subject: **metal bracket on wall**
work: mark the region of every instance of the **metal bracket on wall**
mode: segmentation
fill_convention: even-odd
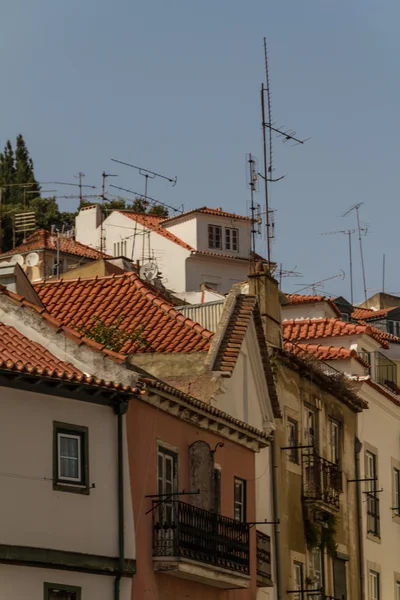
[[[290,450],[305,449],[314,448],[314,445],[295,445],[297,446],[293,446],[281,447],[281,450]]]
[[[145,495],[145,498],[155,498],[159,499],[152,508],[145,512],[145,516],[146,515],[152,512],[162,504],[171,501],[172,497],[187,495],[200,495],[200,488],[196,491],[192,492],[186,492],[184,489],[180,492],[175,492],[168,494],[159,494]]]
[[[357,482],[376,481],[379,478],[377,477],[371,477],[373,478],[368,478],[354,479],[350,479],[347,481],[348,483]]]

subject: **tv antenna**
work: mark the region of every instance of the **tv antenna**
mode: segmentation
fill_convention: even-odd
[[[360,226],[359,209],[363,202],[361,202],[354,205],[344,213],[343,212],[342,217],[344,217],[351,213],[352,211],[356,211],[357,229],[359,241],[362,272],[365,302],[367,300],[367,292],[365,272],[363,249],[361,232],[365,230]]]
[[[282,263],[280,264],[279,273],[279,284],[280,290],[282,287],[282,279],[284,278],[288,278],[297,277],[295,278],[303,277],[302,273],[296,271],[297,267],[297,265],[294,266],[293,269],[288,270],[284,269]]]
[[[166,180],[171,183],[173,188],[177,182],[177,176],[171,178],[153,171],[128,163],[115,159],[110,159],[114,162],[128,166],[135,169],[139,171],[139,174],[145,177],[145,190],[144,199],[147,200],[147,196],[148,180],[150,179],[154,179],[157,177]]]
[[[310,289],[312,290],[314,294],[316,294],[317,288],[323,288],[324,283],[331,280],[338,278],[341,278],[343,281],[345,277],[345,274],[343,270],[339,270],[341,272],[335,275],[324,279],[305,286],[298,290],[297,289],[297,293],[301,293],[299,292]]]
[[[147,196],[146,199],[147,201],[152,203],[161,205],[177,213],[182,213],[183,211],[183,206],[179,209],[178,209],[167,204],[163,202]],[[133,194],[137,197],[141,197],[141,194],[132,190],[110,184],[110,187]]]
[[[302,140],[296,137],[296,133],[293,129],[284,131],[282,126],[280,129],[275,127],[272,121],[271,108],[271,100],[269,74],[267,49],[266,38],[264,38],[264,49],[266,76],[266,87],[261,83],[261,101],[262,117],[264,173],[259,175],[264,179],[265,194],[267,239],[267,256],[268,264],[271,265],[271,254],[272,220],[271,216],[272,212],[269,207],[268,182],[279,181],[283,177],[273,180],[272,176],[273,167],[272,162],[273,153],[272,148],[272,131],[278,134],[278,137],[282,137],[284,142],[291,140],[297,143],[294,145],[303,144],[308,140]],[[267,92],[268,112],[268,121],[266,120],[265,99],[265,92]],[[267,128],[269,131],[269,156],[270,164],[268,168],[268,153]]]
[[[250,190],[250,195],[251,227],[251,242],[250,265],[250,271],[254,268],[256,250],[255,249],[255,240],[257,232],[256,224],[259,224],[259,219],[257,214],[256,216],[256,206],[254,202],[254,193],[258,191],[257,163],[257,159],[251,153],[247,155],[248,170],[247,171],[247,186]]]
[[[104,252],[106,243],[104,232],[103,219],[104,221],[104,204],[106,200],[105,193],[105,189],[106,179],[110,177],[116,177],[119,175],[107,173],[103,170],[102,175],[102,183],[101,206],[101,219],[100,242],[100,252]]]
[[[357,231],[354,229],[347,230],[343,230],[328,232],[321,233],[321,235],[339,235],[339,234],[348,236],[349,252],[349,266],[350,282],[351,304],[353,305],[354,298],[353,295],[353,273],[352,250],[352,235]],[[366,235],[368,228],[362,228],[361,231],[365,232],[364,235]]]

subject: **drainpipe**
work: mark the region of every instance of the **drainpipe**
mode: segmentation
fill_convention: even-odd
[[[119,399],[114,406],[114,411],[117,416],[117,486],[118,508],[118,546],[119,550],[118,555],[118,570],[114,584],[114,600],[120,600],[120,584],[124,568],[125,557],[124,556],[124,529],[125,525],[124,520],[124,480],[123,471],[124,467],[123,460],[123,417],[126,413],[128,407],[128,403],[120,399]]]
[[[355,441],[355,467],[356,489],[357,509],[358,531],[359,559],[360,566],[359,570],[360,576],[360,599],[365,600],[365,576],[364,553],[364,545],[362,515],[362,496],[360,478],[361,480],[360,457],[362,444],[356,436]]]
[[[280,557],[280,536],[279,513],[278,482],[278,470],[277,453],[276,436],[274,431],[271,446],[272,477],[273,510],[274,532],[275,563],[277,596],[278,600],[282,600],[282,571]]]

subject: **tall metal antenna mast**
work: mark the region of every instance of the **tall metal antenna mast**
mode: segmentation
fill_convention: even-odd
[[[351,236],[356,232],[355,228],[350,230],[342,230],[322,233],[321,235],[335,235],[342,234],[348,236],[349,252],[349,263],[350,283],[351,303],[352,305],[354,301],[353,292],[353,273],[352,250],[352,241]],[[361,230],[367,232],[367,229],[363,229]]]
[[[387,255],[383,254],[383,265],[382,282],[382,293],[385,293],[385,260],[386,256]]]
[[[247,176],[248,182],[248,188],[250,189],[251,205],[250,203],[251,217],[251,242],[250,265],[250,272],[254,272],[255,266],[255,237],[257,232],[256,225],[256,220],[257,222],[255,211],[256,211],[256,207],[254,203],[254,194],[257,190],[257,185],[258,181],[257,174],[257,165],[256,158],[250,153],[247,160],[248,166],[248,171]]]
[[[359,209],[363,202],[359,202],[361,203],[356,204],[346,211],[342,216],[343,217],[347,216],[351,211],[355,210],[356,213],[357,227],[359,241],[362,272],[364,292],[365,301],[367,301],[367,292],[365,271],[362,240],[361,233],[363,230],[360,225],[359,213]]]
[[[157,177],[168,181],[171,183],[173,188],[177,182],[177,177],[171,178],[153,171],[131,164],[115,159],[110,159],[114,162],[128,166],[135,169],[139,171],[139,174],[145,177],[145,190],[144,199],[147,200],[147,196],[148,178],[153,179]]]
[[[105,250],[104,228],[103,224],[104,216],[104,205],[106,200],[105,195],[105,183],[107,178],[112,177],[117,177],[118,175],[107,173],[104,170],[102,173],[102,184],[101,207],[101,220],[100,243],[100,252],[104,252]]]
[[[266,218],[267,236],[267,258],[269,265],[271,261],[271,243],[272,233],[269,203],[268,182],[278,181],[284,177],[272,179],[273,166],[272,161],[273,157],[272,140],[272,131],[276,132],[279,136],[284,138],[284,142],[291,140],[296,142],[296,144],[304,144],[305,140],[301,140],[295,137],[296,132],[292,130],[284,131],[275,127],[272,121],[271,106],[271,99],[269,73],[267,47],[266,38],[264,38],[264,51],[266,78],[266,88],[261,84],[261,101],[262,117],[264,165],[264,173],[259,175],[264,179],[265,191]],[[268,121],[266,121],[265,108],[265,92],[267,93],[268,115]],[[268,150],[268,146],[266,132],[267,128],[269,131],[269,167],[267,158]]]

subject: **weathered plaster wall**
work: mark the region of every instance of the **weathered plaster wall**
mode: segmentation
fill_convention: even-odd
[[[44,600],[44,583],[50,583],[80,587],[82,592],[82,600],[112,600],[114,587],[114,577],[73,572],[60,570],[31,567],[12,566],[2,564],[0,570],[0,597],[9,600]],[[121,583],[121,600],[131,600],[131,580],[124,578]]]
[[[288,451],[279,451],[281,447],[288,446],[287,423],[288,417],[297,420],[299,428],[299,444],[304,443],[303,416],[304,401],[317,408],[319,420],[319,454],[327,459],[328,429],[328,417],[332,417],[342,424],[342,444],[341,448],[343,479],[343,492],[340,496],[340,510],[336,540],[338,544],[338,551],[349,556],[350,560],[347,564],[347,590],[349,598],[359,598],[358,542],[357,532],[356,491],[355,485],[346,481],[355,477],[354,445],[357,429],[357,414],[337,399],[286,367],[277,365],[277,389],[283,412],[283,418],[277,421],[276,435],[280,462],[279,479],[281,546],[282,552],[281,565],[285,600],[291,600],[292,595],[285,593],[285,589],[293,589],[293,558],[305,563],[304,571],[307,576],[307,551],[304,534],[302,499],[302,467],[289,461]],[[331,559],[326,557],[325,562],[326,584],[326,594],[333,594],[333,576]]]
[[[157,441],[162,442],[177,450],[179,457],[179,489],[190,490],[189,471],[189,445],[198,440],[206,441],[213,450],[219,441],[224,442],[224,447],[216,449],[215,462],[221,466],[221,514],[233,518],[234,513],[233,490],[234,476],[248,480],[247,513],[247,521],[255,521],[255,498],[254,489],[255,467],[255,456],[253,452],[215,434],[196,427],[151,406],[140,400],[133,400],[128,411],[128,443],[131,459],[130,463],[133,501],[136,527],[136,542],[140,550],[137,557],[137,572],[133,580],[133,591],[132,598],[179,600],[190,597],[196,600],[207,598],[222,600],[250,600],[255,595],[255,581],[249,590],[223,592],[207,585],[155,573],[153,569],[152,552],[152,514],[145,514],[151,506],[151,501],[144,495],[157,493]],[[255,576],[255,530],[251,529],[251,573]],[[182,501],[190,503],[190,497],[182,497]]]
[[[54,549],[115,557],[118,553],[117,492],[117,420],[112,408],[71,399],[0,387],[0,472],[10,474],[5,480],[7,485],[2,486],[2,510],[0,514],[1,543],[15,545]],[[88,427],[89,447],[89,471],[90,485],[95,485],[88,495],[53,490],[53,421]],[[130,494],[127,448],[125,444],[125,514],[127,531],[133,531],[132,501]],[[134,558],[135,540],[132,534],[126,537],[126,556]]]

